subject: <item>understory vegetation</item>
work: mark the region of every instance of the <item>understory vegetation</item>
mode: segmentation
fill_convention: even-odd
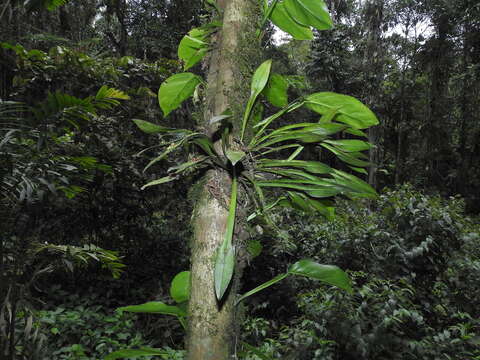
[[[364,199],[346,192],[321,203],[322,217],[300,201],[287,200],[278,188],[267,194],[260,205],[282,203],[286,206],[263,212],[250,194],[238,197],[240,219],[233,235],[241,239],[239,261],[243,263],[237,293],[244,294],[284,273],[282,280],[240,302],[235,313],[235,358],[247,360],[480,360],[480,117],[480,7],[476,1],[370,0],[325,0],[335,27],[327,31],[312,30],[312,43],[290,38],[268,23],[261,32],[256,63],[238,83],[249,83],[254,69],[269,58],[283,97],[275,105],[265,91],[251,102],[251,121],[258,124],[263,117],[286,107],[288,100],[303,99],[310,93],[331,92],[352,95],[372,109],[380,123],[364,133],[359,129],[332,134],[334,143],[353,135],[374,145],[352,152],[361,165],[352,165],[313,142],[280,151],[280,155],[305,162],[321,161],[328,167],[360,177],[358,186],[379,192]],[[144,359],[187,359],[185,303],[172,296],[172,278],[189,269],[193,234],[192,220],[206,173],[181,166],[199,160],[193,144],[181,142],[188,132],[204,133],[202,98],[206,96],[201,86],[171,114],[162,113],[157,96],[161,83],[186,68],[177,55],[177,44],[192,28],[205,26],[213,37],[221,27],[215,23],[218,10],[216,1],[185,0],[152,2],[147,0],[25,1],[8,0],[0,5],[0,360],[64,360],[135,359],[138,353],[115,358],[110,354],[125,349],[145,350]],[[352,292],[302,276],[288,276],[299,258],[337,266],[350,277]],[[171,132],[189,152],[176,152],[164,158],[161,152],[176,147],[161,134],[144,134],[137,125],[147,121]],[[300,122],[319,123],[319,115],[300,108],[297,113],[286,113],[274,129]],[[126,305],[158,302],[171,307],[171,313],[137,314],[125,309]],[[196,78],[207,77],[206,57],[191,70]],[[141,187],[167,175],[176,180],[153,187]],[[189,35],[207,54],[207,35],[199,41],[190,31]],[[229,195],[213,191],[227,206]],[[220,123],[232,115],[226,112],[213,121]],[[231,171],[237,162],[230,160],[224,168]],[[187,169],[181,177],[174,171]]]

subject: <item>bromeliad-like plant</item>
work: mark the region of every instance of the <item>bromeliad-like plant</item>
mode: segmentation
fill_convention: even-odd
[[[362,151],[370,149],[371,145],[366,141],[358,139],[334,139],[333,135],[352,134],[361,137],[367,136],[362,130],[378,123],[374,114],[358,100],[349,96],[328,92],[315,93],[287,105],[279,111],[256,124],[254,135],[247,143],[244,139],[245,130],[258,97],[268,88],[272,94],[287,92],[271,80],[271,61],[267,60],[257,68],[252,80],[250,97],[243,118],[240,136],[231,133],[230,114],[219,114],[209,122],[222,122],[221,147],[215,145],[215,141],[204,133],[181,129],[168,128],[141,120],[134,120],[139,128],[149,134],[162,134],[166,148],[159,156],[150,161],[146,169],[165,158],[171,153],[189,144],[193,145],[200,151],[188,161],[170,168],[166,176],[148,183],[141,188],[162,184],[177,179],[182,173],[209,167],[218,167],[229,173],[232,179],[229,215],[224,241],[217,253],[215,269],[215,289],[218,300],[222,299],[231,280],[235,263],[235,250],[232,242],[239,182],[248,189],[258,207],[248,220],[277,206],[285,206],[308,212],[317,212],[328,218],[333,216],[334,210],[331,198],[340,194],[351,198],[374,197],[377,193],[366,182],[351,174],[331,167],[319,161],[296,160],[307,144],[318,144],[331,152],[355,172],[365,173],[365,167],[369,165],[367,156]],[[159,94],[160,104],[166,115],[183,100],[190,96],[201,81],[197,75],[184,73],[171,76],[160,88]],[[294,111],[303,106],[321,115],[318,122],[297,123],[271,129],[271,125],[283,115]],[[269,188],[282,188],[286,192],[272,203],[267,203],[264,190]],[[289,148],[292,153],[285,157],[276,157]],[[281,75],[273,74],[278,79]]]
[[[288,103],[287,82],[284,76],[271,72],[272,60],[267,60],[258,67],[252,77],[250,95],[241,119],[238,134],[232,130],[235,117],[229,109],[214,115],[208,121],[209,132],[170,128],[137,119],[133,121],[144,133],[160,135],[163,151],[148,163],[145,170],[165,159],[174,152],[183,149],[192,150],[187,161],[169,168],[165,176],[146,184],[142,188],[159,185],[178,179],[181,175],[210,168],[229,174],[231,181],[231,189],[227,224],[223,242],[216,251],[214,270],[214,287],[217,300],[221,304],[224,299],[232,279],[236,262],[236,251],[233,239],[239,188],[243,189],[256,206],[247,220],[266,215],[276,206],[288,207],[311,213],[318,213],[330,219],[334,214],[334,197],[339,195],[351,198],[369,198],[377,196],[375,190],[365,182],[354,175],[331,167],[322,162],[301,160],[300,155],[307,144],[319,145],[332,153],[354,172],[365,174],[369,159],[363,152],[370,149],[372,145],[365,141],[366,135],[363,130],[379,123],[376,117],[364,104],[352,97],[330,92],[317,92]],[[330,28],[332,24],[328,11],[323,1],[290,0],[263,2],[262,28],[269,20],[296,39],[309,39],[313,38],[312,27],[321,30]],[[159,104],[166,117],[187,99],[198,92],[205,83],[201,77],[191,72],[183,72],[170,77],[161,84],[158,94]],[[309,260],[301,260],[290,267],[287,273],[280,275],[239,297],[237,302],[293,274],[315,278],[347,290],[352,290],[347,275],[337,267],[317,264]],[[210,36],[221,28],[222,24],[216,21],[190,31],[179,44],[178,55],[187,70],[201,61],[211,48],[209,41]],[[306,108],[319,115],[315,122],[299,122],[282,126],[277,125],[284,115],[297,111],[301,108]],[[258,119],[252,127],[253,133],[247,137],[246,129],[258,112],[254,108],[262,97],[281,109],[272,115]],[[268,189],[276,189],[284,192],[274,202],[268,202]],[[356,138],[345,138],[352,135]]]

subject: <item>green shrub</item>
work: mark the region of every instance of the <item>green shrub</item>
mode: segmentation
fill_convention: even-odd
[[[313,285],[304,279],[290,279],[277,295],[269,293],[269,297],[250,303],[256,315],[263,319],[250,318],[246,324],[246,341],[267,352],[272,358],[301,359],[381,360],[386,359],[410,360],[451,359],[480,359],[480,307],[478,301],[480,297],[480,226],[463,214],[463,201],[457,198],[443,199],[438,196],[429,196],[416,191],[410,186],[404,186],[396,190],[385,192],[367,207],[363,204],[341,203],[336,219],[330,222],[286,212],[275,215],[277,220],[282,219],[290,224],[289,255],[283,255],[285,263],[302,253],[321,263],[330,263],[349,270],[355,284],[353,296],[332,288],[322,286],[313,291],[307,290]],[[284,325],[280,326],[263,311],[265,304],[272,305],[278,295],[285,299],[296,297],[296,307],[281,308],[277,303],[275,313]],[[281,257],[267,234],[263,239],[270,256]],[[266,331],[262,332],[254,324],[261,324]],[[269,263],[258,266],[270,267]]]

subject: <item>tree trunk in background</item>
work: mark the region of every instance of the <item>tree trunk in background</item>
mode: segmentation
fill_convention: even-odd
[[[450,63],[449,65],[450,48],[447,37],[450,19],[448,14],[443,13],[439,15],[434,15],[432,21],[434,24],[437,35],[433,40],[430,59],[431,59],[430,82],[429,114],[424,129],[425,148],[424,153],[425,158],[424,162],[429,184],[442,185],[442,175],[438,169],[438,165],[442,160],[442,151],[450,142],[448,135],[444,130],[448,125],[446,124],[448,115],[447,104],[447,97]]]
[[[221,304],[217,302],[214,290],[214,261],[216,252],[224,238],[228,213],[231,180],[228,175],[220,170],[212,170],[207,173],[198,198],[193,219],[194,233],[191,248],[191,293],[189,303],[189,317],[187,341],[188,360],[228,360],[235,350],[235,312],[234,305],[236,285],[232,285]],[[222,0],[217,3],[223,11],[223,27],[212,40],[213,48],[209,62],[209,70],[207,82],[206,105],[204,116],[204,125],[210,135],[218,129],[209,124],[211,117],[220,114],[229,108],[234,112],[234,119],[241,119],[238,106],[241,102],[242,96],[238,90],[241,79],[239,61],[246,55],[245,46],[255,46],[256,41],[246,40],[247,35],[253,40],[256,21],[250,15],[258,12],[253,2],[246,0]],[[237,275],[241,272],[237,263],[235,271]],[[235,129],[240,124],[234,124]],[[217,152],[222,153],[219,147]]]
[[[383,55],[381,40],[383,17],[384,0],[369,0],[364,5],[367,42],[364,57],[364,64],[365,86],[366,92],[364,96],[366,102],[368,106],[372,107],[375,113],[375,107],[378,103],[379,87],[382,79]],[[377,144],[380,137],[380,126],[375,126],[368,130],[369,142],[375,146],[369,152],[369,160],[372,165],[369,170],[368,181],[371,186],[376,188],[377,182],[377,169],[380,158],[379,148]]]

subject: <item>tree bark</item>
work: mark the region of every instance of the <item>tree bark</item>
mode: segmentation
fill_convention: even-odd
[[[378,90],[381,82],[381,78],[383,71],[383,51],[381,41],[384,6],[384,0],[369,0],[365,5],[365,21],[367,29],[367,42],[365,51],[363,64],[366,84],[365,89],[366,93],[364,97],[366,102],[370,107],[375,108],[378,104]],[[368,176],[368,183],[375,188],[377,187],[377,170],[380,159],[379,148],[376,146],[381,136],[380,132],[381,128],[378,126],[368,129],[368,141],[374,145],[369,152],[369,160],[371,164]]]
[[[214,290],[214,262],[217,249],[223,241],[227,222],[231,180],[226,172],[219,170],[212,170],[207,173],[198,198],[193,219],[194,233],[191,246],[191,291],[188,310],[189,316],[187,344],[188,360],[224,360],[232,358],[235,351],[235,308],[234,304],[236,285],[233,283],[221,303],[217,301]],[[255,22],[251,15],[257,12],[253,2],[246,0],[222,0],[217,2],[223,13],[223,27],[212,40],[214,49],[210,55],[204,118],[204,127],[211,136],[219,129],[209,124],[211,117],[217,115],[230,108],[234,113],[233,119],[241,120],[239,105],[243,96],[239,88],[242,77],[240,71],[242,58],[246,52],[246,47],[254,45],[255,41],[246,41],[250,37],[254,40]],[[235,271],[237,279],[241,270],[237,264]],[[218,152],[223,153],[219,144],[215,144]],[[238,122],[233,129],[240,128]]]

